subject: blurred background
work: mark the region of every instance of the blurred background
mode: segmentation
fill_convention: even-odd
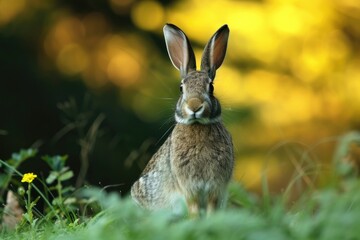
[[[227,55],[215,81],[215,94],[221,101],[223,108],[223,120],[232,134],[236,152],[234,179],[252,191],[260,191],[262,177],[267,177],[271,192],[281,192],[295,179],[300,190],[331,181],[333,156],[339,137],[360,127],[360,6],[358,0],[312,1],[290,0],[215,0],[211,1],[189,0],[182,1],[130,0],[60,0],[0,0],[0,159],[9,159],[12,153],[22,148],[37,147],[42,155],[69,155],[68,163],[79,177],[76,184],[88,183],[102,187],[112,185],[116,191],[127,192],[150,158],[166,138],[174,124],[173,113],[178,96],[179,74],[168,59],[162,33],[162,26],[169,21],[184,30],[192,43],[199,63],[203,47],[215,31],[225,23],[229,25],[230,33]],[[22,165],[20,171],[46,175],[46,165],[39,159],[31,159]]]

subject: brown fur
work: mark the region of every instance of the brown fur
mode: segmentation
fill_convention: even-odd
[[[227,185],[232,175],[234,160],[233,145],[230,135],[222,123],[220,117],[221,109],[220,104],[212,92],[212,82],[215,76],[215,71],[221,64],[225,55],[227,41],[229,30],[225,25],[213,35],[205,49],[203,56],[202,71],[196,71],[195,58],[191,47],[184,33],[174,25],[166,25],[164,31],[169,55],[175,67],[179,69],[183,77],[182,84],[183,91],[177,104],[175,118],[178,122],[169,137],[151,159],[139,179],[132,187],[131,194],[134,200],[142,206],[150,209],[169,208],[177,207],[178,199],[184,199],[189,209],[194,215],[205,211],[210,212],[221,204]]]
[[[177,124],[171,136],[171,141],[170,152],[171,158],[170,163],[172,171],[177,183],[178,191],[184,195],[189,205],[195,204],[202,208],[207,208],[207,201],[213,202],[213,207],[217,207],[221,200],[226,189],[227,183],[231,179],[234,160],[233,157],[233,147],[231,137],[225,128],[222,123],[210,124],[205,125],[196,123],[197,124],[187,125]]]

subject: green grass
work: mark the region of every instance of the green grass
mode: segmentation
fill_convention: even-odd
[[[347,192],[341,192],[335,189],[326,189],[304,197],[293,206],[289,208],[280,200],[273,200],[270,206],[265,209],[261,203],[245,207],[230,207],[219,211],[204,219],[191,219],[186,217],[174,216],[170,211],[148,212],[134,205],[130,198],[121,198],[114,194],[106,194],[99,190],[92,190],[89,194],[101,205],[102,210],[94,216],[80,221],[70,222],[66,220],[60,221],[39,220],[35,225],[26,224],[13,231],[3,231],[0,235],[0,239],[88,239],[203,239],[272,239],[276,240],[287,239],[310,239],[319,240],[360,239],[360,186],[359,182],[354,182]],[[232,186],[232,191],[242,191],[239,186]],[[243,201],[240,199],[230,199],[232,200]]]
[[[321,240],[351,240],[360,239],[360,182],[356,174],[349,167],[349,163],[341,161],[348,151],[347,147],[340,146],[334,161],[342,166],[335,183],[330,186],[321,188],[304,193],[297,201],[289,203],[290,196],[287,191],[280,195],[269,195],[264,184],[264,196],[260,198],[247,191],[238,183],[232,182],[229,187],[229,195],[227,207],[218,211],[202,219],[176,215],[166,210],[150,212],[135,205],[129,197],[121,197],[116,193],[107,193],[103,190],[90,188],[76,190],[71,186],[66,186],[66,182],[73,177],[73,173],[66,165],[66,156],[46,156],[41,158],[50,166],[51,171],[45,180],[37,178],[31,183],[20,184],[19,180],[23,175],[16,169],[20,164],[30,158],[36,157],[37,151],[32,149],[24,150],[14,154],[8,161],[0,160],[1,168],[5,170],[0,175],[0,185],[4,191],[10,185],[19,187],[19,194],[20,204],[24,209],[23,217],[15,229],[7,229],[4,225],[0,229],[0,240],[31,239],[37,240],[46,239],[82,239],[86,240],[111,239],[218,239],[280,240],[286,239]],[[39,200],[43,201],[45,205],[44,209],[38,209],[36,205]],[[4,207],[0,207],[0,213],[4,214]]]

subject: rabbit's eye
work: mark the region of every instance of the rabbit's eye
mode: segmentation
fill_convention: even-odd
[[[183,86],[181,84],[179,89],[182,94],[183,91]]]
[[[214,88],[213,84],[211,84],[213,83],[209,84],[209,93],[212,94],[213,94]]]

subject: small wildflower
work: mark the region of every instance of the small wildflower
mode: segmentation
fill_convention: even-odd
[[[37,177],[37,175],[32,173],[27,173],[25,174],[24,174],[22,179],[21,182],[25,182],[30,183]]]

